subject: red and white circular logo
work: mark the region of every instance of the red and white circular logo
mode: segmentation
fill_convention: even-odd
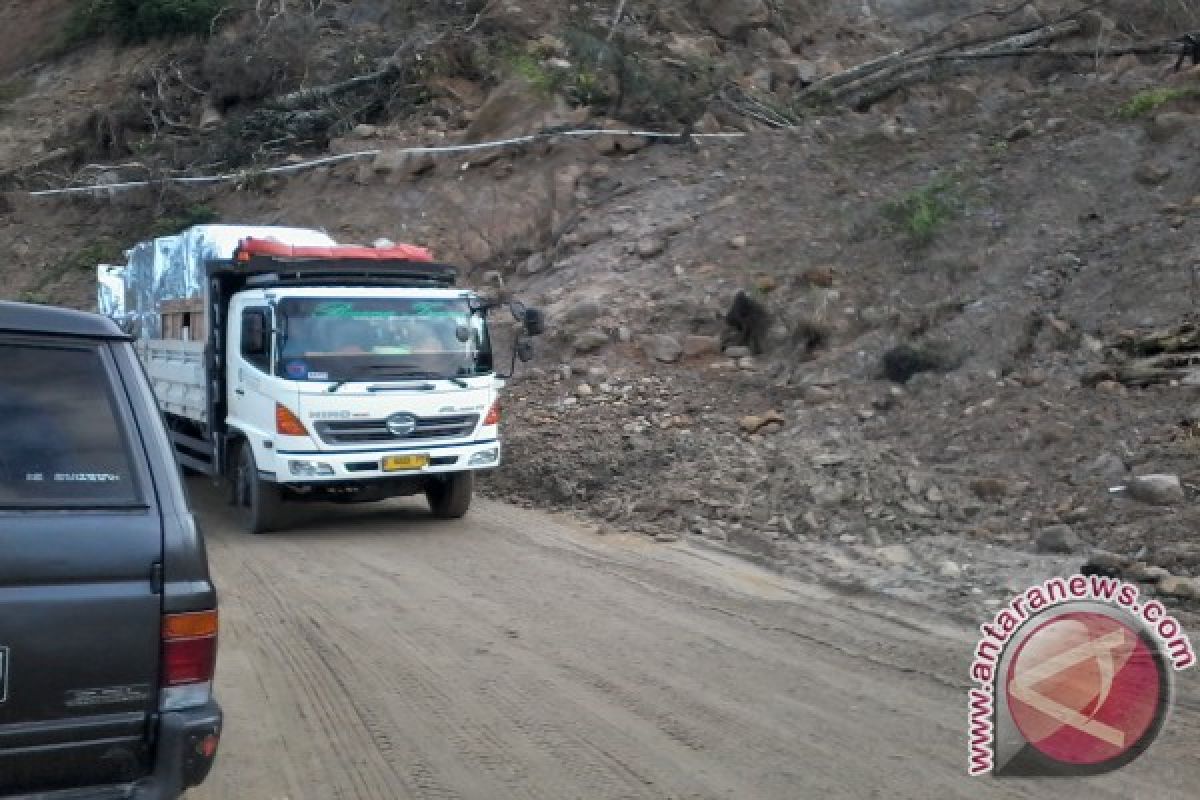
[[[1086,611],[1075,611],[1058,615],[1035,628],[1023,640],[1010,662],[1004,684],[1011,719],[1028,744],[1042,755],[1062,765],[1091,768],[1131,759],[1148,746],[1156,735],[1166,708],[1164,665],[1141,633],[1113,616]]]

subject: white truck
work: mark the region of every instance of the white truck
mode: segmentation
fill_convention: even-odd
[[[342,246],[321,232],[297,228],[207,225],[139,244],[128,251],[126,266],[99,265],[99,307],[131,333],[164,413],[181,466],[228,480],[232,500],[248,531],[259,533],[279,527],[282,504],[305,501],[360,502],[424,493],[435,516],[449,519],[464,516],[472,499],[474,471],[495,468],[501,460],[499,392],[517,361],[532,358],[532,338],[544,330],[542,313],[513,302],[509,307],[519,323],[509,374],[496,373],[487,317],[500,304],[456,286],[456,268],[435,262],[427,250],[410,245]]]

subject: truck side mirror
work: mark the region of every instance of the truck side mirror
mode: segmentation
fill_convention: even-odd
[[[241,341],[242,354],[249,356],[264,356],[268,354],[270,349],[269,345],[266,313],[259,310],[246,310],[242,316]]]
[[[532,336],[538,336],[545,332],[545,317],[541,310],[534,308],[528,308],[524,310],[523,318],[523,322],[526,334]]]

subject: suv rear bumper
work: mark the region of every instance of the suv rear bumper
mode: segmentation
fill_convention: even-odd
[[[155,754],[155,767],[152,774],[134,785],[130,800],[175,800],[187,789],[204,782],[216,757],[216,745],[222,730],[223,714],[216,701],[211,701],[205,706],[197,709],[165,713],[160,716]]]
[[[22,795],[4,795],[2,800],[177,800],[188,788],[198,785],[206,778],[215,759],[215,748],[205,755],[203,744],[212,737],[219,738],[224,715],[215,700],[205,706],[198,709],[165,713],[160,716],[155,751],[155,768],[151,774],[133,784],[98,786]]]

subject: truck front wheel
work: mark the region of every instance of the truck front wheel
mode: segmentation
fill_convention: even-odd
[[[464,517],[470,506],[473,492],[474,480],[474,472],[458,472],[431,478],[426,488],[426,495],[433,516],[442,519],[455,519]]]
[[[267,532],[277,528],[281,518],[282,496],[280,487],[276,484],[264,481],[259,476],[252,449],[248,442],[242,442],[238,450],[237,465],[233,479],[234,503],[243,526],[248,532],[256,534]]]

